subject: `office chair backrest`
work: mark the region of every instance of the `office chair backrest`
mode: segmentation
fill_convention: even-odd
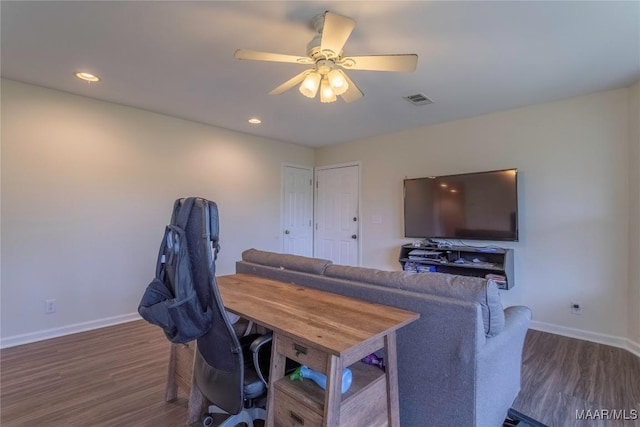
[[[219,217],[217,203],[201,198],[191,197],[177,199],[174,204],[171,220],[171,224],[178,224],[180,220],[180,213],[188,210],[189,214],[186,223],[201,223],[201,228],[204,232],[205,238],[209,240],[211,244],[213,252],[213,260],[217,259],[217,254],[220,248],[219,241]],[[183,210],[183,206],[190,206],[191,202],[196,209],[194,213],[191,206]],[[211,265],[215,270],[215,264]]]
[[[140,315],[146,320],[163,328],[168,339],[175,343],[185,343],[196,339],[211,328],[213,315],[209,308],[210,290],[209,277],[213,277],[215,273],[214,255],[218,248],[218,234],[217,207],[214,203],[198,198],[186,198],[175,201],[170,224],[166,226],[157,259],[155,278],[146,289],[138,308]],[[212,218],[216,226],[212,227]]]
[[[215,262],[219,248],[219,219],[217,205],[213,202],[200,198],[190,197],[175,200],[170,224],[166,228],[165,235],[161,245],[156,268],[156,277],[147,288],[138,309],[143,318],[163,328],[168,339],[176,343],[183,343],[197,339],[197,349],[194,362],[194,378],[205,397],[230,414],[236,414],[242,410],[244,398],[243,382],[244,376],[243,367],[244,363],[241,345],[227,316],[219,294],[215,277]]]
[[[210,292],[210,285],[209,278],[215,277],[215,262],[219,248],[219,218],[217,204],[202,198],[190,197],[175,200],[170,224],[183,228],[186,237],[188,253],[186,257],[190,266],[190,274],[193,282],[193,286],[204,311],[209,306]],[[156,275],[161,274],[162,266],[158,262]]]
[[[215,276],[215,254],[217,250],[217,231],[212,246],[210,239],[199,237],[218,228],[218,213],[215,204],[202,199],[196,199],[190,215],[186,231],[190,246],[189,251],[194,282],[198,292],[202,292],[209,304],[207,308],[212,314],[212,326],[205,334],[198,338],[194,364],[194,378],[201,391],[207,399],[230,414],[236,414],[242,410],[244,398],[243,391],[243,367],[244,363],[241,345],[231,324],[228,319],[219,293]],[[194,244],[199,239],[199,244]]]

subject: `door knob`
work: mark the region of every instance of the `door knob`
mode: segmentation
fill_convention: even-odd
[[[285,230],[284,233],[288,235],[289,233],[290,235],[290,230],[286,229],[288,230]]]
[[[350,237],[353,239],[357,239],[357,235],[355,234],[354,234]]]

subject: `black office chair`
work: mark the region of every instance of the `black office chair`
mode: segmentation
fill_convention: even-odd
[[[268,370],[271,335],[248,334],[238,338],[221,301],[215,277],[215,262],[218,250],[219,226],[217,204],[204,199],[191,197],[175,200],[170,225],[166,228],[157,261],[156,277],[147,288],[138,309],[143,318],[163,328],[168,339],[176,343],[184,343],[197,338],[197,346],[194,363],[194,378],[203,395],[213,404],[209,412],[222,412],[231,415],[221,426],[229,427],[244,423],[252,427],[254,419],[265,419],[266,412],[259,405],[266,394],[267,376],[260,369]],[[213,425],[213,417],[209,414],[202,420],[205,426]]]
[[[207,311],[211,313],[212,319],[211,326],[207,332],[198,338],[194,362],[194,379],[203,394],[213,405],[209,409],[209,413],[203,419],[203,426],[213,426],[213,417],[211,413],[222,412],[230,415],[220,426],[229,427],[244,423],[251,427],[255,419],[266,419],[266,411],[258,405],[266,393],[266,384],[260,371],[260,363],[253,364],[254,359],[258,362],[262,359],[264,364],[265,356],[260,357],[262,348],[270,354],[270,346],[264,346],[272,340],[270,335],[264,336],[252,334],[238,338],[226,312],[219,293],[215,277],[215,261],[218,244],[218,214],[216,204],[202,199],[196,199],[191,210],[185,231],[189,245],[190,270],[195,287],[202,301],[208,301]]]

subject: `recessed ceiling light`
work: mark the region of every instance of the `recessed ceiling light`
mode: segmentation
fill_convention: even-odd
[[[73,74],[78,78],[84,80],[88,82],[96,82],[101,81],[99,77],[93,74],[86,72],[77,72]]]
[[[252,124],[259,124],[263,122],[259,119],[254,117],[249,119],[248,118],[248,122]]]

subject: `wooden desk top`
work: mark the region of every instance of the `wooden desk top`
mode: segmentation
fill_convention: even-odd
[[[391,332],[404,326],[419,318],[420,314],[396,308],[367,302],[331,293],[246,274],[237,274],[217,277],[218,286],[224,305],[228,310],[284,335],[305,341],[315,347],[337,356],[342,356],[351,349],[366,342],[376,340]]]

